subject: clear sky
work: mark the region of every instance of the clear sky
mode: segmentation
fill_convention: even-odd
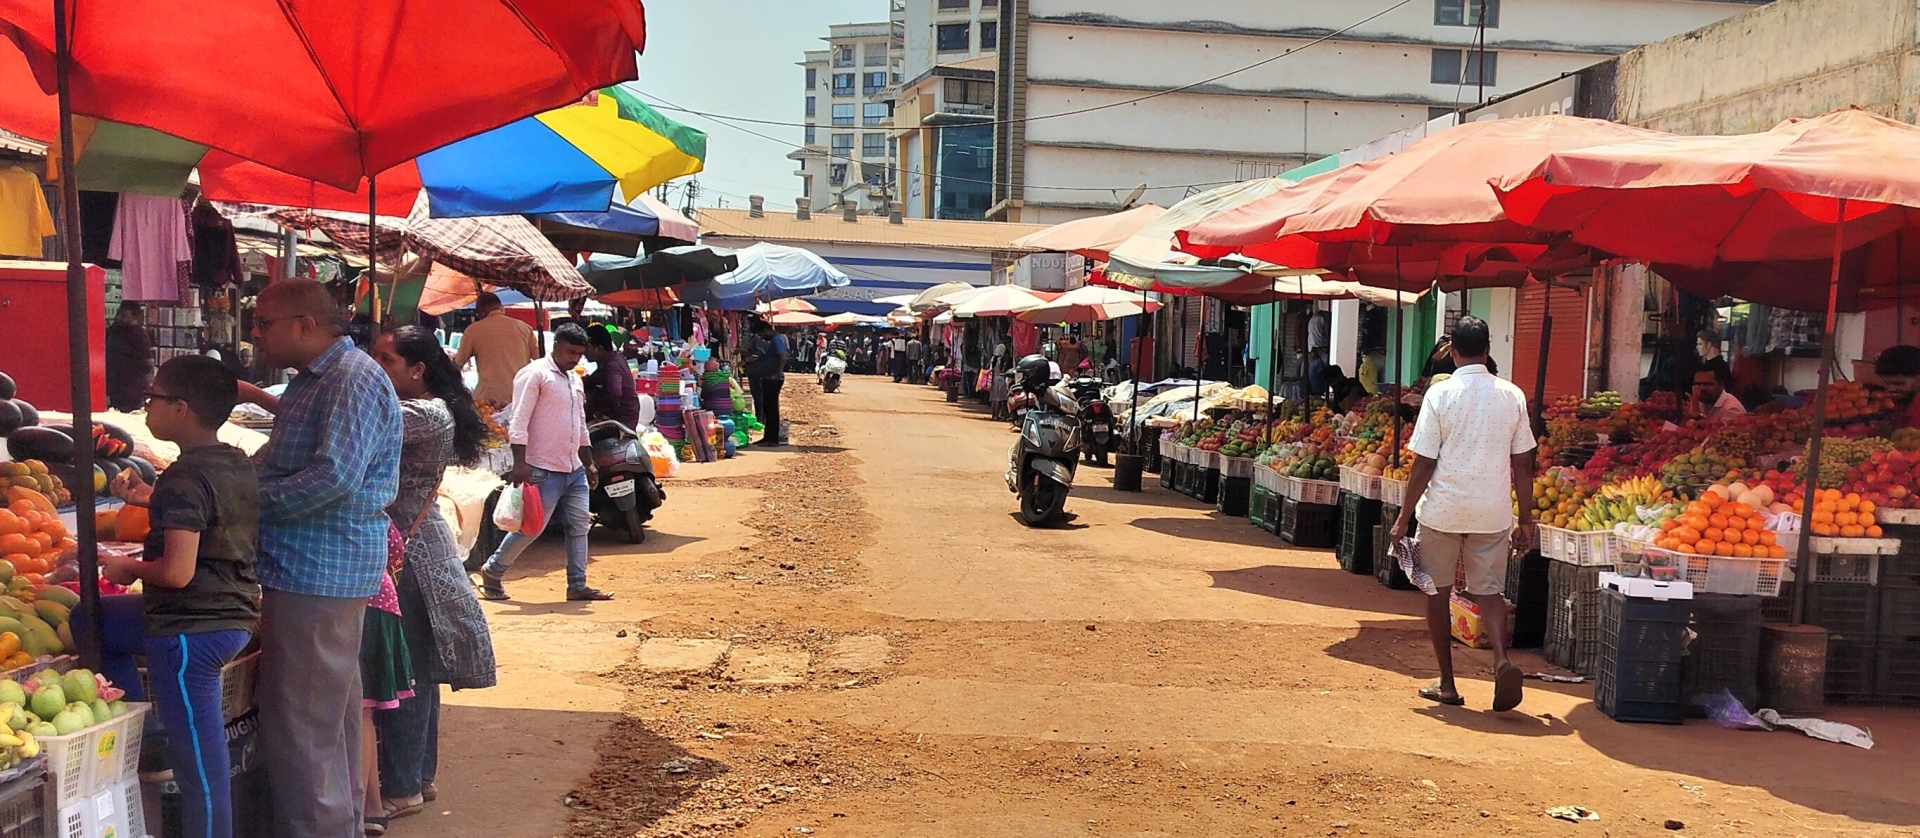
[[[804,74],[798,64],[805,50],[825,48],[824,38],[830,24],[887,20],[888,0],[647,0],[648,44],[640,63],[638,89],[687,108],[721,114],[798,123],[803,120]],[[801,127],[745,126],[788,142],[775,143],[707,119],[662,108],[662,114],[707,132],[709,140],[705,172],[697,176],[703,190],[697,205],[745,206],[747,194],[766,195],[770,207],[790,208],[801,192],[796,163],[784,157],[802,140]],[[671,205],[681,206],[683,198],[677,191]]]

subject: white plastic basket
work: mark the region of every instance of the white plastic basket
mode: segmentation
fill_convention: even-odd
[[[1875,517],[1881,524],[1904,525],[1920,525],[1920,510],[1910,509],[1899,509],[1879,508],[1874,513]]]
[[[1815,536],[1812,541],[1811,552],[1817,554],[1838,554],[1867,556],[1896,555],[1900,552],[1901,540],[1890,538],[1848,538]]]
[[[1404,506],[1407,482],[1383,477],[1380,481],[1380,499],[1383,503],[1397,507]]]
[[[59,809],[92,797],[124,779],[137,780],[140,748],[149,703],[128,703],[128,712],[116,718],[64,736],[43,737],[40,741],[48,758],[48,769],[54,806]]]
[[[137,779],[129,778],[86,797],[58,807],[54,832],[48,833],[58,838],[102,838],[106,836],[130,836],[141,838],[147,835],[142,788]]]
[[[1218,451],[1210,450],[1195,450],[1198,456],[1197,463],[1202,469],[1217,471],[1221,469],[1222,456]]]
[[[1221,456],[1220,461],[1220,470],[1223,477],[1234,478],[1251,478],[1256,467],[1252,458]]]
[[[1618,537],[1610,530],[1584,532],[1542,525],[1538,525],[1538,540],[1543,557],[1579,566],[1610,566],[1614,563]]]
[[[1282,494],[1284,478],[1276,471],[1267,467],[1256,465],[1253,472],[1253,483],[1273,494]]]
[[[1298,503],[1333,505],[1337,503],[1341,485],[1336,481],[1313,480],[1287,477],[1283,495],[1294,500]]]
[[[1165,438],[1158,439],[1158,452],[1161,457],[1170,459],[1174,457],[1175,453],[1175,444],[1172,440]]]
[[[1688,580],[1697,592],[1768,597],[1779,595],[1788,559],[1723,557],[1692,554],[1676,554],[1684,557]]]

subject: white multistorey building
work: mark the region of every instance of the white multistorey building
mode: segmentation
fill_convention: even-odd
[[[1000,0],[894,0],[905,53],[901,57],[904,81],[895,92],[894,130],[899,151],[900,171],[899,197],[907,217],[982,221],[993,202],[992,163]]]
[[[891,20],[884,22],[832,25],[823,50],[808,51],[800,64],[805,76],[805,124],[802,147],[787,156],[798,163],[803,192],[815,210],[825,211],[851,200],[861,212],[885,214],[896,193],[897,145],[891,136],[893,90],[901,80],[899,27]]]
[[[1139,184],[1146,187],[1142,200],[1168,205],[1204,187],[1276,174],[1456,110],[1560,76],[1644,44],[1720,20],[1765,2],[1761,0],[1416,0],[1363,22],[1393,5],[1392,0],[1184,0],[998,0],[993,219],[1051,224],[1119,209]]]

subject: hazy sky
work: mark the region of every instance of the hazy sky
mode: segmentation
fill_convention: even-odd
[[[729,115],[798,123],[803,119],[804,74],[796,64],[807,49],[824,49],[828,26],[837,23],[882,21],[887,18],[888,0],[649,0],[645,4],[649,32],[647,49],[641,60],[638,89],[687,108]],[[710,207],[723,198],[727,206],[745,206],[747,194],[766,195],[770,206],[791,208],[800,191],[796,163],[784,157],[802,140],[801,127],[744,126],[785,141],[778,144],[707,119],[662,108],[662,114],[707,132],[709,139],[706,171],[697,176],[703,192],[697,204]],[[683,198],[676,191],[670,203],[680,207]]]

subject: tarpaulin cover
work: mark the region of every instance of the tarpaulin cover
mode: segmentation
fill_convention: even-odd
[[[815,294],[830,288],[847,286],[851,281],[846,275],[813,253],[804,249],[767,243],[759,243],[737,251],[738,267],[731,272],[714,277],[710,282],[690,284],[681,291],[682,299],[690,303],[697,302],[726,310],[751,310],[758,302]]]

